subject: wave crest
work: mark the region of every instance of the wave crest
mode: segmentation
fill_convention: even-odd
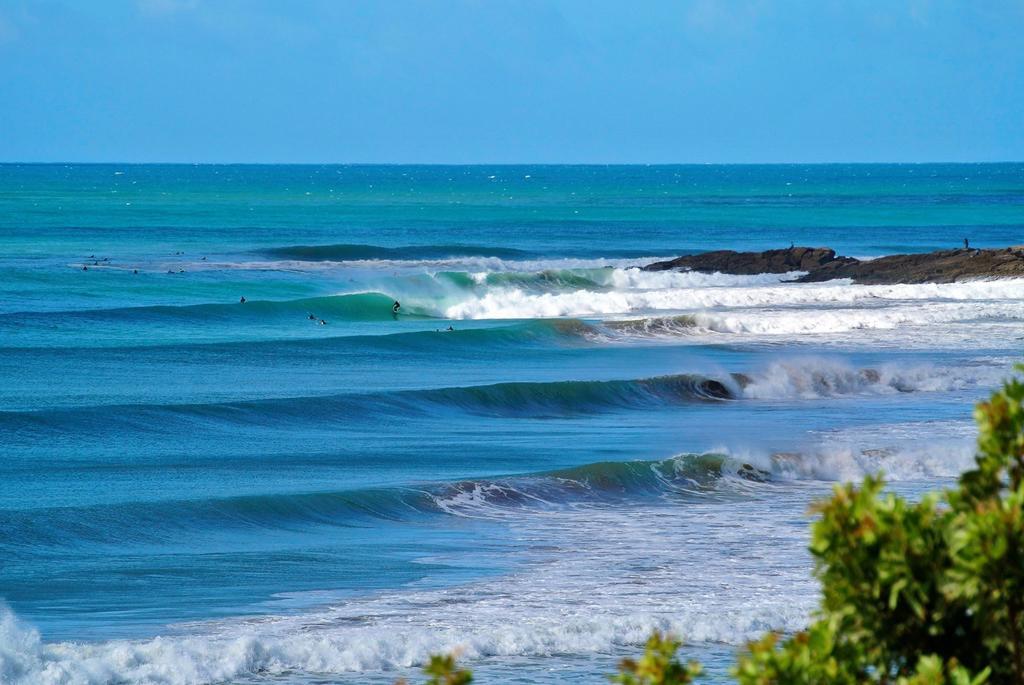
[[[764,606],[713,617],[698,609],[674,612],[672,617],[644,611],[629,613],[600,612],[589,616],[532,616],[524,623],[495,622],[485,626],[398,624],[370,622],[369,617],[350,619],[342,612],[313,615],[308,625],[282,619],[232,629],[221,634],[186,637],[162,637],[140,641],[118,640],[100,643],[42,643],[34,630],[16,619],[8,609],[0,608],[0,630],[10,631],[10,648],[0,653],[3,681],[8,685],[114,685],[127,682],[143,685],[207,685],[230,682],[263,682],[264,678],[300,674],[318,675],[406,669],[424,664],[431,654],[458,651],[466,660],[488,657],[542,657],[554,654],[592,654],[641,645],[653,629],[674,632],[692,641],[740,644],[769,628],[797,630],[807,621],[804,606]],[[433,610],[444,613],[444,603],[452,600],[441,596]],[[489,615],[493,608],[481,605],[480,611]],[[338,625],[348,619],[351,627]]]
[[[523,259],[536,255],[527,251],[504,247],[463,245],[433,245],[386,247],[363,244],[334,244],[332,245],[297,245],[272,248],[261,251],[261,254],[280,259],[287,259],[301,261],[336,261],[340,262],[374,260],[434,260],[464,257],[493,257],[503,259]]]

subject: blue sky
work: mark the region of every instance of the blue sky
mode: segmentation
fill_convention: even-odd
[[[402,0],[0,0],[0,161],[358,162],[592,162],[601,163],[1024,160],[1024,2],[1017,0],[684,1]]]

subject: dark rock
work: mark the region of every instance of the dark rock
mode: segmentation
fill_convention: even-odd
[[[959,249],[920,254],[893,255],[865,261],[853,260],[849,263],[812,270],[798,280],[802,282],[817,282],[838,278],[849,278],[860,284],[887,284],[948,283],[970,279],[1024,277],[1024,247],[994,250]]]
[[[677,270],[744,275],[801,271],[808,272],[796,280],[800,282],[818,282],[847,277],[860,284],[933,283],[947,283],[971,279],[1024,277],[1024,245],[1001,249],[960,249],[918,254],[894,255],[863,261],[848,257],[837,256],[832,249],[799,247],[761,252],[714,251],[651,264],[642,268],[651,271]]]
[[[834,250],[826,248],[793,247],[788,249],[773,250],[757,253],[748,253],[723,250],[685,256],[672,260],[654,263],[644,267],[645,270],[654,271],[677,269],[685,269],[702,272],[718,272],[732,274],[784,273],[792,271],[810,271],[841,258],[836,257]]]

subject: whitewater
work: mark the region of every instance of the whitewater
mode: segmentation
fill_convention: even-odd
[[[913,285],[794,282],[801,273],[743,275],[643,271],[649,261],[719,248],[754,249],[807,243],[867,257],[956,245],[966,232],[979,247],[1024,243],[1024,167],[1013,165],[702,167],[253,167],[0,165],[0,682],[4,685],[160,685],[378,683],[412,679],[431,653],[455,651],[481,682],[598,683],[655,628],[675,632],[708,668],[708,682],[725,682],[737,650],[767,630],[790,632],[805,626],[818,598],[808,543],[809,506],[841,482],[884,471],[893,489],[913,497],[947,485],[973,461],[972,405],[1000,383],[1024,350],[1024,279]],[[950,207],[973,217],[970,227],[950,221]]]

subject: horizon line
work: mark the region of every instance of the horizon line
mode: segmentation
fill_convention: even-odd
[[[670,167],[687,166],[692,167],[715,166],[866,166],[889,165],[916,166],[939,165],[991,165],[1024,164],[1024,159],[1018,160],[1001,160],[971,161],[959,160],[931,161],[824,161],[719,162],[486,162],[364,162],[277,162],[167,161],[12,161],[0,160],[0,166],[146,166],[150,165],[171,166],[336,166],[369,167],[373,166],[468,167],[488,166],[515,167],[520,166],[543,167],[564,167],[568,166],[585,167]]]

